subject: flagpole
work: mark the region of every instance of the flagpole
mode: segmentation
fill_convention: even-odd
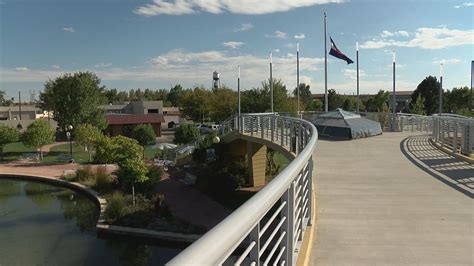
[[[439,114],[440,116],[442,112],[442,108],[443,92],[443,63],[440,63],[440,76],[439,93]]]
[[[395,126],[396,118],[395,120],[396,114],[396,95],[395,80],[396,76],[395,78],[396,58],[395,51],[393,51],[393,86],[392,105],[392,131],[395,131]]]
[[[327,19],[326,12],[324,12],[324,46],[325,72],[325,112],[328,112],[328,98],[327,79]]]
[[[359,103],[360,99],[359,92],[359,44],[360,43],[356,42],[356,56],[357,74],[357,93],[356,112],[359,113]]]
[[[300,98],[299,83],[300,85],[299,78],[299,43],[297,43],[297,110],[298,116],[300,113]]]
[[[271,113],[275,112],[274,111],[273,94],[273,87],[272,70],[272,53],[270,53],[270,89],[271,105]]]

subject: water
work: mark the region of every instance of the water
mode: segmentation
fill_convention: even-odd
[[[69,189],[53,186],[41,183],[0,178],[0,266],[15,265],[162,265],[179,253],[179,249],[150,246],[135,240],[100,239],[96,237],[95,226],[99,214],[96,206],[89,198]]]

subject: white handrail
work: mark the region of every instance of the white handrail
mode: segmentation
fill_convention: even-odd
[[[249,121],[257,120],[259,124],[255,127],[259,132],[253,135],[257,138],[264,138],[270,141],[269,132],[273,142],[279,145],[284,142],[282,138],[290,138],[289,151],[294,152],[296,157],[288,166],[269,183],[239,208],[168,263],[168,265],[218,265],[224,263],[232,254],[246,239],[250,239],[249,245],[255,240],[257,244],[251,249],[256,249],[249,253],[250,262],[254,261],[258,266],[261,259],[268,259],[259,255],[260,243],[260,238],[258,233],[262,219],[278,201],[290,201],[281,213],[280,220],[285,224],[278,237],[284,239],[279,245],[286,255],[277,257],[291,266],[294,261],[293,254],[296,248],[293,239],[297,232],[294,232],[295,225],[293,220],[297,209],[294,205],[297,197],[294,191],[301,191],[300,197],[306,196],[309,203],[304,213],[302,206],[298,210],[302,211],[301,217],[306,223],[295,227],[302,231],[311,223],[312,167],[312,155],[315,149],[318,136],[315,126],[310,122],[299,119],[274,115],[264,115],[246,114],[236,119],[229,119],[224,122],[222,128],[227,125],[232,127],[233,131],[237,131],[245,134],[243,127]],[[296,180],[301,173],[308,181],[304,182],[303,178]],[[244,121],[239,129],[235,121]],[[286,134],[287,127],[291,127],[290,134]],[[226,133],[225,128],[222,133]],[[288,145],[283,148],[288,149]]]

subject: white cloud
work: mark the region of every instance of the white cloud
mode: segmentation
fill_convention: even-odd
[[[17,72],[26,72],[30,71],[30,69],[26,67],[16,67],[15,70]]]
[[[278,53],[280,52],[280,49],[274,49],[273,52]]]
[[[301,33],[293,36],[295,37],[293,38],[298,39],[305,39],[305,34],[303,33]]]
[[[351,69],[345,68],[347,69],[343,69],[342,71],[344,75],[352,80],[356,80],[357,78],[357,73],[356,69]],[[364,70],[360,69],[359,70],[359,78],[367,76]]]
[[[433,63],[438,65],[441,64],[445,65],[450,64],[457,64],[463,62],[459,59],[455,58],[450,58],[452,59],[445,59],[437,60],[433,61]]]
[[[191,86],[197,84],[208,84],[213,71],[217,69],[221,73],[222,83],[233,87],[234,82],[237,75],[236,69],[237,65],[241,65],[242,83],[246,88],[258,87],[262,81],[268,78],[268,69],[269,59],[267,54],[260,56],[248,54],[238,54],[226,51],[213,51],[191,52],[180,50],[171,50],[171,51],[158,55],[147,62],[143,65],[136,68],[102,68],[94,71],[103,81],[134,81],[143,82],[150,81],[168,84],[180,83],[184,86]],[[89,69],[77,68],[79,69],[50,70],[36,69],[32,70],[25,75],[14,70],[0,69],[0,76],[4,82],[44,81],[49,79],[53,79],[67,72],[86,71]],[[296,56],[292,54],[279,56],[273,54],[273,73],[275,78],[281,79],[291,89],[296,82]],[[300,57],[300,80],[309,84],[314,83],[312,77],[317,71],[321,71],[321,66],[324,62],[324,58]]]
[[[192,14],[198,12],[204,12],[216,14],[226,12],[238,14],[254,15],[288,11],[297,8],[330,3],[341,3],[346,0],[277,0],[267,1],[241,0],[237,1],[233,0],[152,0],[151,3],[135,8],[134,13],[145,16],[168,15],[179,15]]]
[[[415,47],[423,49],[439,49],[456,46],[474,44],[474,30],[452,30],[445,27],[440,28],[419,28],[416,30],[415,37],[409,40],[405,41],[384,38],[382,39],[374,39],[361,44],[361,49],[375,49],[387,47]],[[388,37],[393,37],[397,34],[383,31],[381,35],[385,35]],[[401,37],[400,32],[406,33],[403,30],[396,33]],[[391,36],[387,35],[387,33],[394,34]]]
[[[168,59],[164,57],[160,56],[157,57],[152,59],[151,58],[151,63],[155,65],[166,65],[168,63]]]
[[[60,66],[58,65],[52,65],[51,67],[54,69],[60,69]]]
[[[272,38],[283,39],[287,38],[287,33],[277,30],[278,31],[276,31],[272,34],[265,34],[265,37],[268,38]]]
[[[71,27],[63,27],[62,30],[66,32],[73,33],[75,32],[75,29]]]
[[[250,23],[242,23],[240,27],[235,29],[234,28],[234,32],[243,32],[248,31],[254,28],[254,25]]]
[[[113,65],[111,64],[113,63],[102,63],[104,62],[97,64],[96,63],[95,68],[107,68]]]
[[[454,8],[458,9],[462,7],[472,7],[474,6],[474,2],[467,2],[463,3],[459,5],[454,6]]]
[[[232,49],[237,49],[241,47],[241,46],[245,44],[244,42],[233,41],[230,41],[222,43],[224,46]]]
[[[383,38],[389,37],[398,36],[408,37],[409,35],[410,34],[406,31],[400,31],[392,32],[385,30],[379,35]]]

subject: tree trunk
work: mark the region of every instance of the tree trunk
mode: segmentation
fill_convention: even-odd
[[[43,154],[42,147],[40,147],[40,161],[44,160],[43,159]]]
[[[2,162],[4,159],[4,146],[2,146],[0,147],[1,157]]]

